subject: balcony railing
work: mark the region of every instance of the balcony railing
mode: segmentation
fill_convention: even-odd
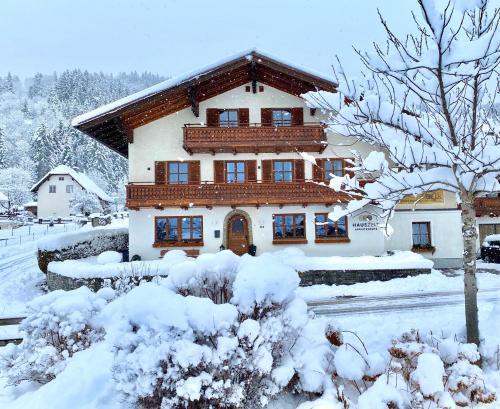
[[[476,214],[479,218],[479,216],[500,216],[500,197],[484,197],[482,198],[476,198],[475,203]]]
[[[349,199],[347,195],[337,192],[326,186],[309,181],[301,182],[273,183],[266,182],[260,183],[242,183],[218,184],[210,183],[179,185],[128,184],[127,189],[127,205],[131,210],[143,207],[150,207],[161,208],[165,207],[218,206],[250,206],[273,205],[294,205],[323,204],[328,205],[340,202],[347,202]]]
[[[300,126],[264,126],[260,124],[250,124],[246,126],[230,127],[212,127],[190,124],[185,125],[183,147],[189,154],[198,153],[274,153],[299,151],[310,152],[321,152],[325,149],[327,141],[324,124],[308,123]]]

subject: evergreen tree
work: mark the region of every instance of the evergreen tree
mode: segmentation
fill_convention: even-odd
[[[39,97],[43,96],[43,87],[42,83],[43,77],[41,73],[36,73],[33,79],[33,81],[28,91],[28,96],[31,100],[35,97]]]
[[[0,127],[0,169],[3,169],[7,167],[7,151],[5,138],[2,130]]]
[[[7,92],[14,93],[14,87],[13,78],[10,72],[8,72],[4,85],[4,90]]]
[[[55,160],[54,155],[58,150],[53,141],[52,136],[48,131],[44,123],[42,123],[36,131],[31,146],[31,158],[35,166],[34,173],[36,178],[39,179],[45,175],[49,171],[56,166],[57,159]]]

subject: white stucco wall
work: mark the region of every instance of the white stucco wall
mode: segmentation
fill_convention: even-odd
[[[431,238],[432,244],[436,249],[435,254],[427,253],[420,253],[424,256],[435,261],[437,267],[460,267],[463,250],[461,225],[460,210],[415,210],[413,211],[396,211],[390,223],[394,230],[393,234],[386,242],[386,250],[409,250],[412,246],[412,222],[430,222],[431,230]]]
[[[242,207],[235,210],[242,210],[248,214],[251,220],[253,242],[257,247],[257,254],[272,251],[277,251],[291,245],[273,244],[273,213],[306,213],[306,232],[307,244],[299,244],[294,246],[302,249],[309,255],[321,256],[332,255],[343,256],[366,255],[378,255],[384,253],[384,239],[382,233],[378,230],[357,230],[352,224],[361,220],[356,216],[348,216],[348,232],[351,243],[315,243],[315,235],[314,214],[328,212],[325,206],[286,206],[282,209],[275,207]],[[159,257],[161,248],[153,248],[154,238],[154,216],[203,216],[204,247],[196,247],[202,252],[217,252],[223,242],[224,228],[223,223],[227,214],[234,210],[228,207],[214,207],[213,209],[199,208],[191,208],[187,210],[177,209],[166,209],[162,210],[150,209],[142,209],[138,211],[131,211],[129,223],[130,229],[130,255],[138,254],[145,259],[153,259]],[[214,238],[214,230],[220,230],[220,238]]]
[[[51,218],[68,217],[70,214],[70,201],[76,192],[83,189],[79,184],[68,175],[52,175],[40,185],[37,192],[38,212],[37,217],[44,218]],[[73,185],[73,194],[69,193],[66,193],[66,185]],[[56,193],[49,193],[49,185],[56,185]],[[63,180],[59,180],[59,178],[63,178]]]

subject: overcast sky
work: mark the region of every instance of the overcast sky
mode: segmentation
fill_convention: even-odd
[[[306,66],[328,73],[335,54],[339,54],[349,67],[355,67],[357,63],[351,46],[370,48],[372,41],[384,39],[376,11],[378,6],[397,31],[405,32],[411,23],[411,10],[416,0],[148,0],[0,0],[0,76],[10,71],[22,77],[31,76],[36,72],[49,73],[71,68],[77,68],[114,73],[122,71],[149,71],[166,76],[178,74],[254,46]]]

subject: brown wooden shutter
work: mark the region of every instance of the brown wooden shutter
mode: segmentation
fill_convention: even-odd
[[[240,108],[238,109],[238,113],[239,125],[242,126],[248,126],[249,124],[249,109],[247,108]]]
[[[225,183],[225,165],[224,161],[220,160],[216,160],[212,163],[214,163],[214,183]]]
[[[257,164],[257,160],[247,160],[246,162],[245,160],[246,172],[246,181],[249,182],[256,182],[257,178],[256,168]]]
[[[324,182],[324,175],[325,159],[316,159],[316,165],[313,164],[313,180],[316,182]]]
[[[189,161],[188,164],[189,184],[199,184],[200,182],[200,162],[198,161]]]
[[[303,181],[305,180],[304,161],[305,160],[299,159],[295,160],[294,161],[293,167],[294,169],[294,181]]]
[[[211,126],[215,127],[219,126],[219,109],[209,108],[206,111],[206,117],[207,126]]]
[[[262,125],[269,126],[273,125],[272,124],[272,109],[268,108],[261,108],[261,121]]]
[[[350,170],[346,170],[346,168],[349,168],[355,166],[352,164],[348,162],[351,162],[355,160],[352,158],[348,159],[350,160],[343,159],[343,174],[345,175],[349,175],[352,179],[354,176],[354,172]]]
[[[164,161],[155,161],[155,184],[165,184],[166,182],[166,169],[167,163]]]
[[[304,121],[303,108],[293,108],[291,109],[292,117],[292,125],[295,126],[299,126],[304,124]]]
[[[262,160],[262,180],[266,182],[270,182],[273,181],[273,177],[272,166],[273,161],[271,160]]]

